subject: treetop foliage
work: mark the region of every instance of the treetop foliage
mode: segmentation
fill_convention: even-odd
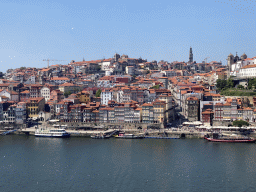
[[[101,93],[101,89],[98,89],[95,95],[95,97],[100,97]]]
[[[244,126],[249,126],[249,123],[247,121],[239,120],[235,120],[237,121],[233,121],[233,126],[241,127]]]

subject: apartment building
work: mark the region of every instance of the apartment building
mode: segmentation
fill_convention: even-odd
[[[144,103],[142,106],[142,123],[154,123],[154,110],[153,105],[148,103]]]
[[[44,111],[45,105],[45,99],[42,97],[38,97],[36,98],[30,98],[27,104],[27,113],[29,118],[37,118],[40,111]]]
[[[166,105],[165,101],[164,101],[157,100],[152,103],[153,104],[154,118],[154,123],[166,123]]]
[[[101,104],[104,105],[108,105],[108,102],[111,100],[113,100],[113,91],[111,89],[107,88],[106,88],[104,89],[103,89],[100,96],[101,98]]]
[[[26,103],[24,102],[20,102],[16,104],[18,105],[16,107],[15,111],[16,109],[15,113],[16,119],[15,118],[16,124],[25,124],[26,122],[26,114],[27,116],[26,111]]]

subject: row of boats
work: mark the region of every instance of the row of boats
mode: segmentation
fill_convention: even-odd
[[[121,133],[122,134],[114,135],[115,138],[131,139],[141,139],[145,138],[144,136],[140,135],[129,134],[125,134]],[[92,135],[91,138],[96,139],[107,139],[111,137],[111,135],[101,134],[94,134],[96,135]]]
[[[204,136],[204,139],[211,142],[219,142],[238,143],[255,143],[256,139],[244,136],[239,136],[234,134],[230,135],[225,135],[217,133],[213,133],[212,136],[208,135],[208,134]],[[102,134],[104,133],[96,134],[92,135],[91,138],[96,139],[107,139],[113,136],[116,138],[127,139],[138,139],[149,138],[168,139],[179,139],[179,137],[166,137],[168,136],[160,137],[148,137],[144,135],[139,135],[129,134],[121,132],[119,134],[115,134],[116,132],[111,133],[113,134]],[[52,129],[48,129],[40,128],[35,131],[35,136],[40,137],[68,137],[71,135],[70,134],[66,132],[65,128]]]
[[[101,133],[92,135],[91,138],[96,139],[107,139],[111,137],[127,139],[137,139],[150,138],[167,139],[179,139],[179,137],[165,137],[167,136],[161,137],[148,137],[143,135],[139,135],[129,134],[121,132],[118,134],[114,134],[117,132],[114,132],[110,134],[105,134]],[[63,128],[61,128],[55,129],[57,128],[52,129],[40,128],[41,129],[36,129],[35,134],[36,137],[70,137],[70,134],[66,132],[67,131]]]
[[[217,142],[234,143],[255,143],[256,141],[256,139],[251,138],[247,136],[239,136],[235,134],[227,135],[217,133],[213,133],[211,138],[208,134],[206,135],[205,135],[204,139],[205,139],[211,142]]]

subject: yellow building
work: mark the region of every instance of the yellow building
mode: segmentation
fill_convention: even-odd
[[[28,100],[27,107],[27,113],[29,118],[37,118],[40,111],[44,111],[45,105],[45,98],[43,97],[39,97],[35,98],[31,98]]]
[[[166,104],[165,110],[166,120],[168,122],[170,122],[174,120],[175,113],[172,101],[173,101],[172,96],[170,93],[164,93],[160,95],[158,99],[161,101],[164,101]]]
[[[77,96],[79,99],[80,103],[87,103],[91,101],[90,97],[90,93],[87,91],[82,91],[78,93],[77,92]]]
[[[151,104],[153,104],[154,114],[154,123],[166,123],[166,114],[165,116],[166,110],[166,103],[164,101],[156,100]]]

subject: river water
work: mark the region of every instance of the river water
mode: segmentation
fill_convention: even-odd
[[[65,138],[39,138],[32,136],[16,135],[0,136],[0,191],[58,191],[62,192],[69,191],[90,191],[94,192],[103,191],[113,191],[117,192],[126,191],[248,191],[256,191],[256,144],[222,143],[211,143],[201,139],[173,139],[167,140],[148,139],[136,140],[122,139],[96,140],[88,138],[77,137]]]

